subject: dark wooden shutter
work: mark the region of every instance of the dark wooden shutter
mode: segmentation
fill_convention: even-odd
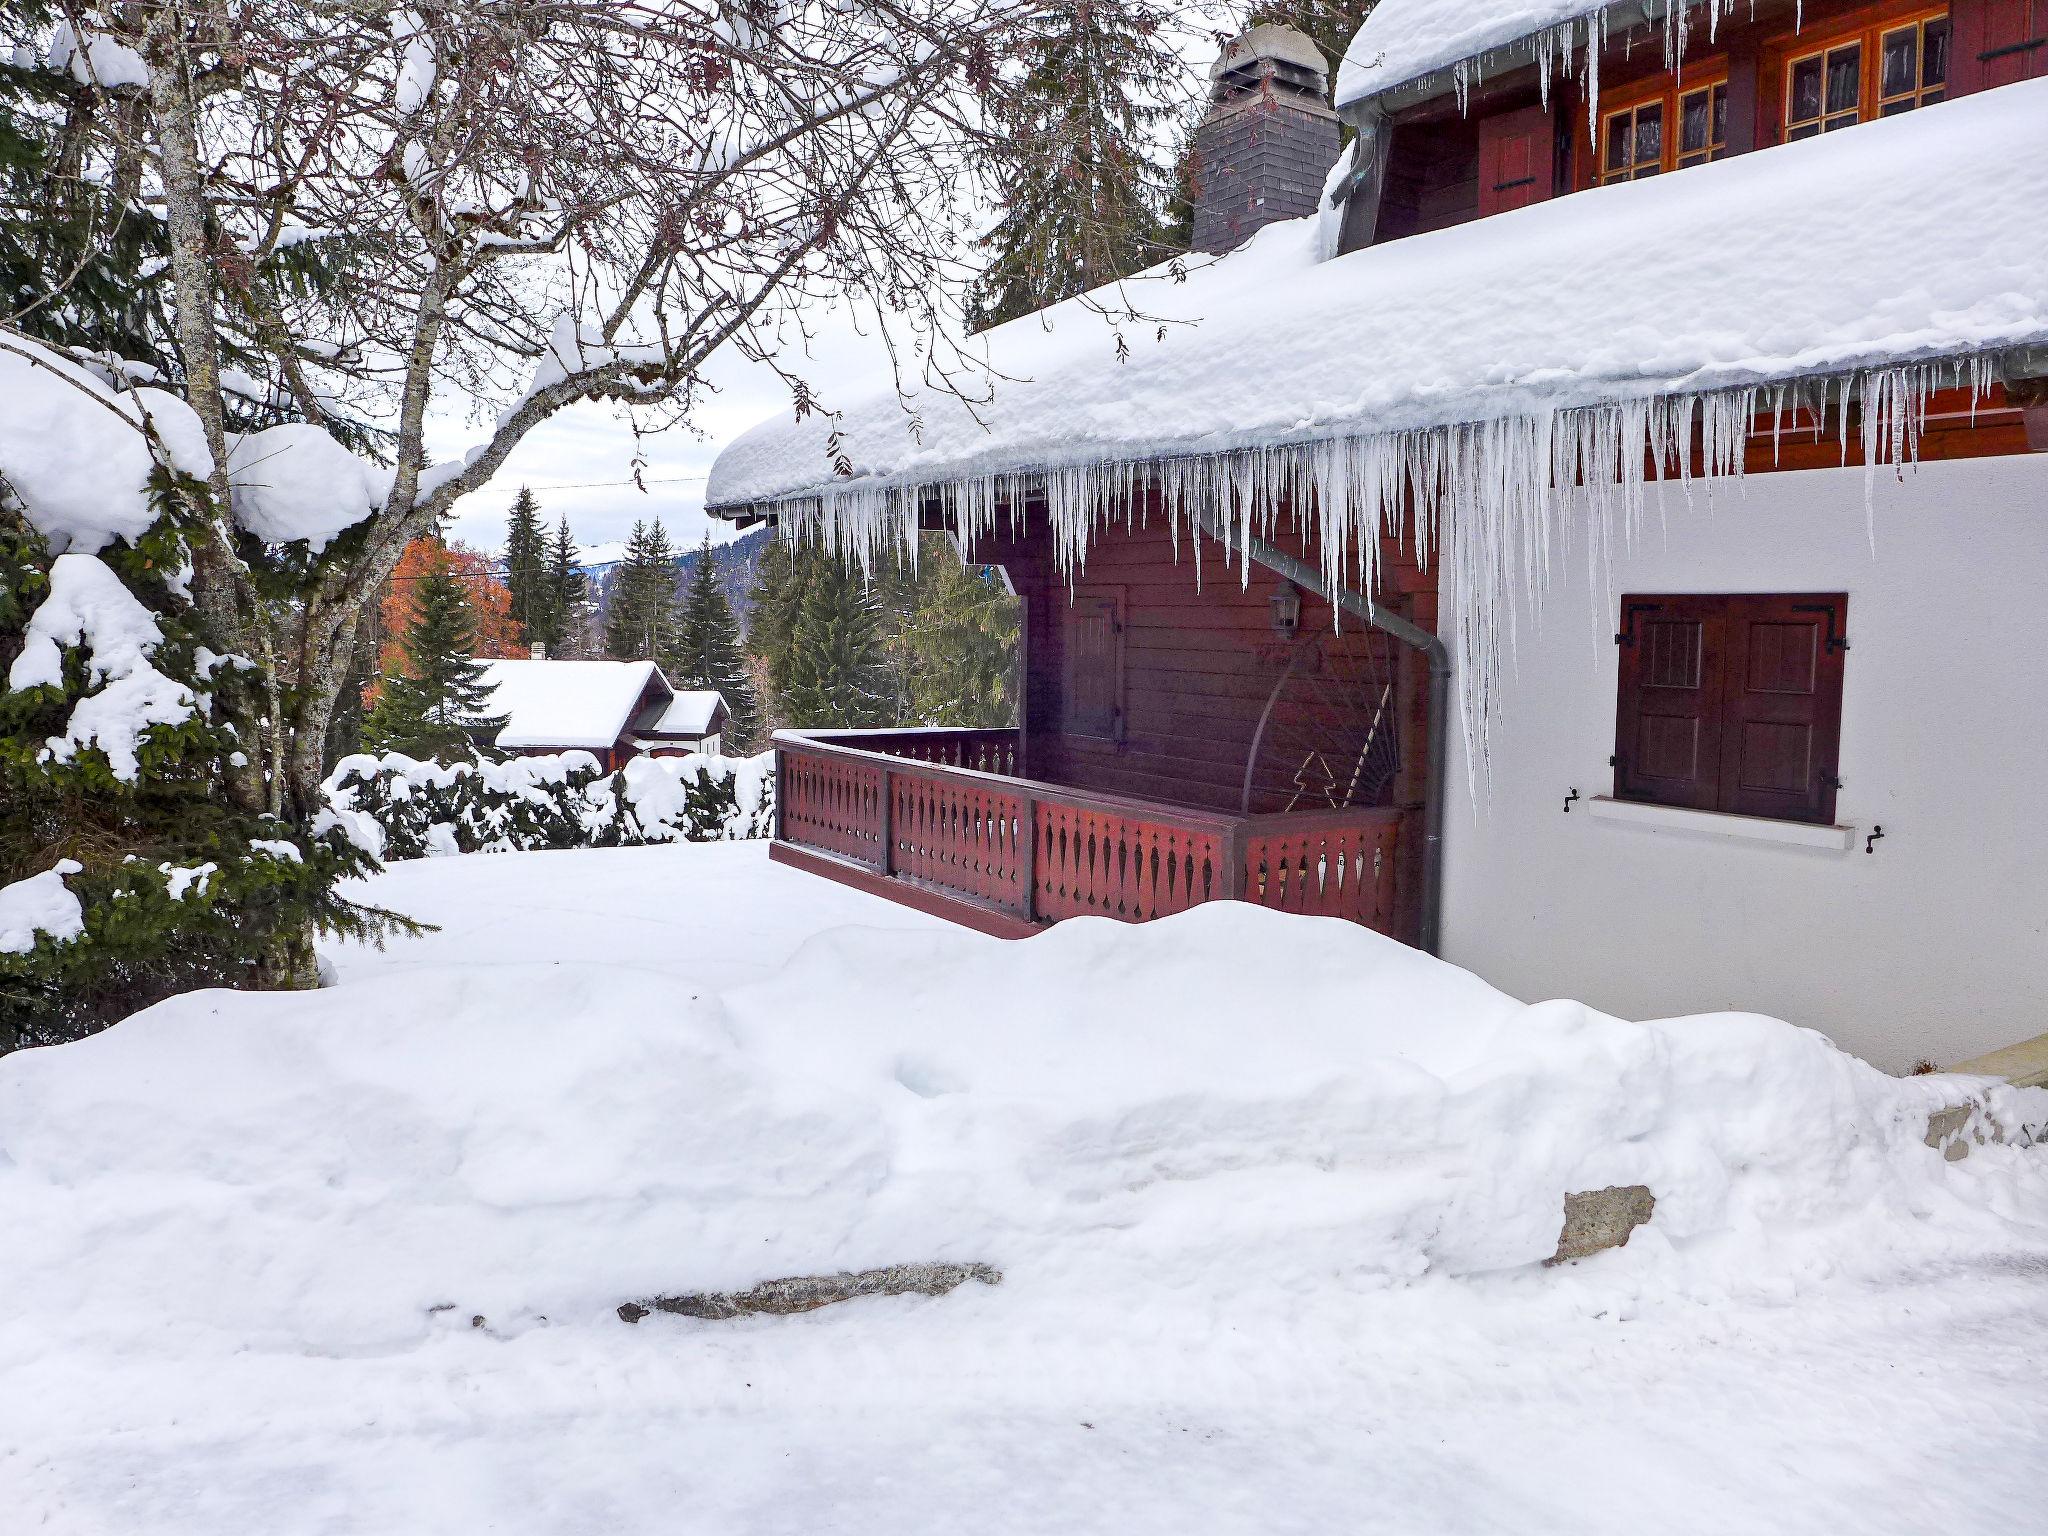
[[[1720,767],[1721,611],[1718,599],[1690,597],[1624,597],[1621,610],[1620,671],[1616,740],[1616,797],[1701,809],[1717,809]]]
[[[1725,624],[1725,699],[1721,735],[1720,809],[1734,814],[1830,823],[1833,819],[1846,627],[1846,595],[1817,595],[1730,598]]]
[[[1952,9],[1953,54],[1948,67],[1952,95],[1966,94],[2048,74],[2048,0],[1957,0]]]
[[[1066,735],[1112,743],[1122,740],[1124,717],[1124,606],[1121,592],[1074,592],[1065,617],[1062,650],[1063,663],[1062,726]]]
[[[1482,119],[1479,125],[1479,212],[1481,217],[1515,209],[1553,197],[1556,131],[1551,111],[1541,107],[1533,107]]]

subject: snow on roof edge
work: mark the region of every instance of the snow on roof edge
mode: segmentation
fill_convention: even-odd
[[[1988,154],[2048,107],[2048,82],[2027,82],[1824,138],[1756,152],[1667,178],[1593,190],[1317,263],[1308,257],[1313,220],[1277,225],[1146,302],[1178,302],[1184,324],[1115,365],[1081,324],[1077,300],[989,333],[994,364],[1007,377],[991,409],[975,415],[929,400],[914,448],[878,390],[834,416],[859,472],[835,480],[806,426],[783,419],[761,423],[726,446],[713,469],[706,506],[725,517],[807,500],[1217,456],[1568,412],[1617,402],[1822,381],[1838,386],[1872,370],[1938,362],[1961,374],[1995,378],[2004,355],[2048,343],[2048,178],[2037,165],[2013,185],[2010,154]],[[1908,216],[1872,195],[1910,190]],[[1882,240],[1868,230],[1878,206],[1890,207]]]

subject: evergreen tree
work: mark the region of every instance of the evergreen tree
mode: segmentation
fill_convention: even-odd
[[[547,646],[554,630],[548,532],[540,518],[538,502],[529,488],[521,486],[509,510],[505,551],[505,582],[511,597],[510,613],[522,643],[530,647],[537,641]]]
[[[760,682],[756,695],[763,733],[794,724],[785,703],[791,642],[806,583],[814,562],[809,548],[798,549],[777,536],[761,551],[751,592],[746,640],[752,673]]]
[[[585,631],[588,602],[588,581],[581,565],[581,556],[564,516],[547,548],[547,579],[548,599],[545,631],[541,636],[551,657],[582,656],[585,652]]]
[[[906,704],[901,716],[904,723],[931,726],[993,728],[1015,723],[1015,689],[1021,610],[989,567],[964,565],[948,535],[926,534],[911,603],[893,645],[903,658]]]
[[[52,556],[46,538],[0,495],[0,677],[11,685],[0,689],[0,886],[31,879],[57,880],[79,906],[80,931],[42,934],[27,952],[0,952],[0,1051],[77,1039],[175,993],[199,988],[313,984],[312,928],[368,937],[412,928],[405,919],[339,897],[335,882],[372,869],[372,861],[340,836],[302,833],[278,817],[237,807],[219,788],[244,749],[228,722],[233,710],[265,692],[254,664],[214,656],[204,648],[189,599],[164,574],[189,569],[194,544],[204,536],[205,486],[161,471],[151,485],[157,521],[135,540],[111,543],[98,555]],[[35,626],[45,604],[99,615],[80,632],[62,618],[38,641]],[[160,677],[146,713],[120,698],[122,688]],[[140,638],[141,666],[103,647]],[[109,662],[132,670],[129,684],[104,674]]]
[[[444,762],[475,759],[477,738],[493,736],[505,723],[505,717],[487,715],[490,699],[482,664],[474,659],[476,623],[464,585],[450,564],[443,560],[426,571],[414,585],[412,621],[402,637],[403,668],[385,675],[381,695],[365,722],[365,735],[377,749]]]
[[[676,630],[676,560],[669,536],[658,518],[651,525],[636,521],[629,537],[626,558],[616,575],[606,613],[604,643],[607,656],[620,660],[658,659],[671,648]]]
[[[726,732],[728,749],[736,754],[751,745],[758,722],[758,712],[739,627],[726,595],[707,530],[687,582],[673,642],[661,661],[665,674],[677,689],[715,689],[723,695],[731,715]]]
[[[1172,42],[1167,11],[1144,3],[1105,6],[1092,0],[1060,0],[1049,8],[1027,54],[1025,78],[1004,128],[1016,140],[1046,145],[1049,152],[1016,159],[1002,169],[1002,217],[984,240],[990,259],[972,294],[972,318],[977,329],[1007,321],[1142,269],[1169,254],[1161,242],[1160,209],[1166,175],[1152,158],[1159,124],[1182,93],[1184,67]]]
[[[167,331],[154,286],[139,276],[145,262],[163,256],[168,243],[161,224],[140,204],[141,146],[133,105],[122,92],[80,80],[66,51],[42,67],[26,51],[0,55],[0,309],[13,327],[58,346],[110,353],[170,371],[173,363],[163,344]],[[10,43],[44,33],[58,20],[57,8],[43,0],[12,0],[4,9]]]
[[[883,692],[887,679],[877,605],[858,574],[838,558],[813,551],[794,615],[779,691],[783,708],[793,726],[853,728],[892,724],[894,712]]]

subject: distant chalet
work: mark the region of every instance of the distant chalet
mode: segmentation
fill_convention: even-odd
[[[504,659],[484,661],[486,686],[492,691],[487,713],[508,718],[489,744],[514,755],[539,756],[580,749],[593,753],[608,772],[636,757],[719,752],[730,709],[717,690],[676,690],[653,661]]]

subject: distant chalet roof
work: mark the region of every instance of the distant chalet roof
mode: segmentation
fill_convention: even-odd
[[[2048,117],[2048,80],[2012,85],[1894,118],[1654,179],[1591,190],[1483,220],[1319,261],[1328,218],[1273,225],[1226,258],[1189,261],[1185,283],[1156,270],[1109,300],[1166,318],[1163,339],[1149,323],[1122,327],[1131,356],[1120,364],[1104,317],[1074,300],[987,333],[995,397],[973,410],[935,390],[911,394],[915,423],[880,369],[869,388],[821,389],[822,412],[760,424],[727,447],[714,464],[706,499],[724,513],[864,492],[902,492],[1065,468],[1090,469],[1547,414],[1619,400],[1685,395],[1915,363],[1988,357],[2048,344],[2048,155],[2029,152]],[[835,476],[826,438],[835,427],[852,476]]]
[[[715,690],[679,690],[652,722],[635,727],[643,734],[662,736],[703,736],[712,730],[719,708],[726,707],[722,694]]]
[[[664,698],[672,691],[653,662],[501,659],[484,662],[484,681],[492,691],[487,713],[509,717],[494,743],[508,750],[548,747],[602,750],[611,748],[632,725],[639,703],[651,680],[658,681]]]

